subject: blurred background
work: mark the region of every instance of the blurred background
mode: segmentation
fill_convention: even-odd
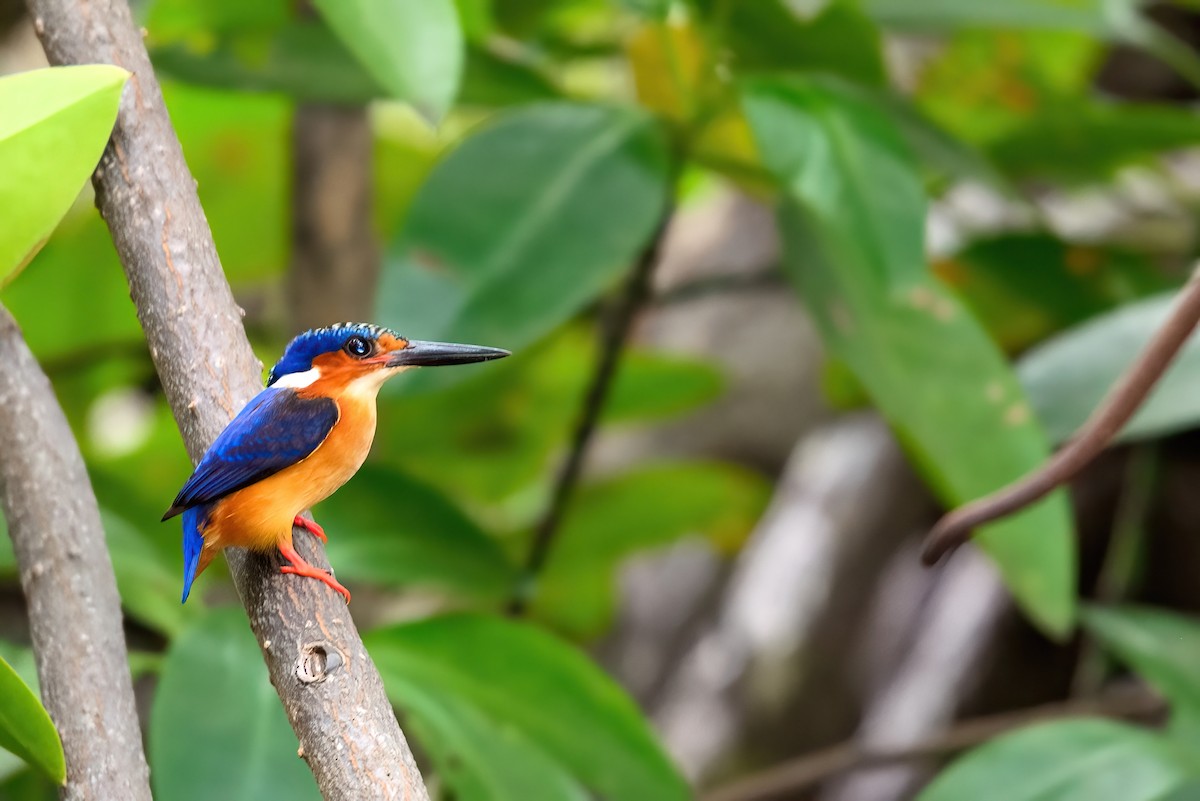
[[[402,378],[384,389],[374,452],[360,475],[314,512],[330,536],[329,555],[440,799],[668,799],[680,775],[710,801],[1031,798],[1193,799],[1196,762],[1163,755],[1200,742],[1186,722],[1200,706],[1200,631],[1185,614],[1199,609],[1200,350],[1191,347],[1115,446],[1070,486],[932,570],[920,566],[919,542],[941,512],[1031,470],[1079,425],[1159,323],[1195,257],[1200,186],[1200,6],[1188,0],[463,0],[414,5],[370,39],[325,5],[275,0],[145,0],[134,5],[247,329],[266,368],[295,332],[348,319],[377,322],[412,336],[512,348],[505,362]],[[157,521],[191,468],[158,383],[120,267],[88,189],[36,260],[0,292],[53,383],[87,458],[119,580],[156,791],[159,798],[312,798],[312,786],[219,561],[181,608],[179,526]],[[24,605],[7,540],[0,535],[0,654],[31,673]],[[0,0],[0,75],[46,64],[19,2]],[[40,779],[0,752],[0,799],[53,798]],[[947,760],[1000,736],[1000,751],[984,746],[930,785]],[[520,616],[520,637],[474,631]],[[1056,770],[1044,796],[1018,788]],[[1079,713],[1134,721],[1079,723]],[[596,692],[596,707],[561,701]]]

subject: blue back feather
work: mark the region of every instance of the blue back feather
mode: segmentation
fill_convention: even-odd
[[[320,446],[339,418],[338,404],[329,397],[301,398],[290,388],[266,388],[249,402],[211,445],[165,515],[164,520],[189,508],[213,502],[233,492],[262,480],[306,458]]]
[[[359,323],[341,323],[330,327],[309,330],[296,336],[287,346],[282,356],[269,373],[267,384],[269,386],[284,375],[307,371],[311,368],[313,359],[321,354],[339,350],[350,336],[356,335],[372,340],[386,333],[398,338],[404,338],[392,330],[371,324]]]

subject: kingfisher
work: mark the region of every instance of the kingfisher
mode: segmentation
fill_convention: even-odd
[[[268,375],[266,387],[247,404],[212,443],[162,519],[183,515],[184,579],[181,602],[187,601],[194,580],[220,551],[231,546],[266,552],[276,548],[287,562],[280,572],[318,579],[350,601],[350,593],[331,574],[308,563],[293,549],[293,526],[301,527],[324,542],[328,540],[321,526],[299,515],[333,493],[355,474],[368,456],[376,428],[376,397],[385,380],[414,367],[466,364],[503,358],[511,354],[499,348],[406,339],[391,329],[364,323],[344,323],[303,332],[292,340]]]

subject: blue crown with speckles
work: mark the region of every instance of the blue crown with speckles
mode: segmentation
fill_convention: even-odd
[[[360,336],[372,341],[386,333],[401,339],[400,335],[390,329],[372,324],[346,322],[323,328],[308,330],[296,336],[286,347],[282,356],[269,373],[267,387],[273,384],[282,376],[311,370],[313,359],[322,354],[340,350],[351,336]]]

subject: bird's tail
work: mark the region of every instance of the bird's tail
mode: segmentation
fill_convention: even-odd
[[[184,558],[183,586],[181,603],[186,603],[193,583],[200,571],[200,562],[204,544],[203,529],[207,524],[210,509],[206,504],[185,510],[182,517],[183,529],[182,543]]]

